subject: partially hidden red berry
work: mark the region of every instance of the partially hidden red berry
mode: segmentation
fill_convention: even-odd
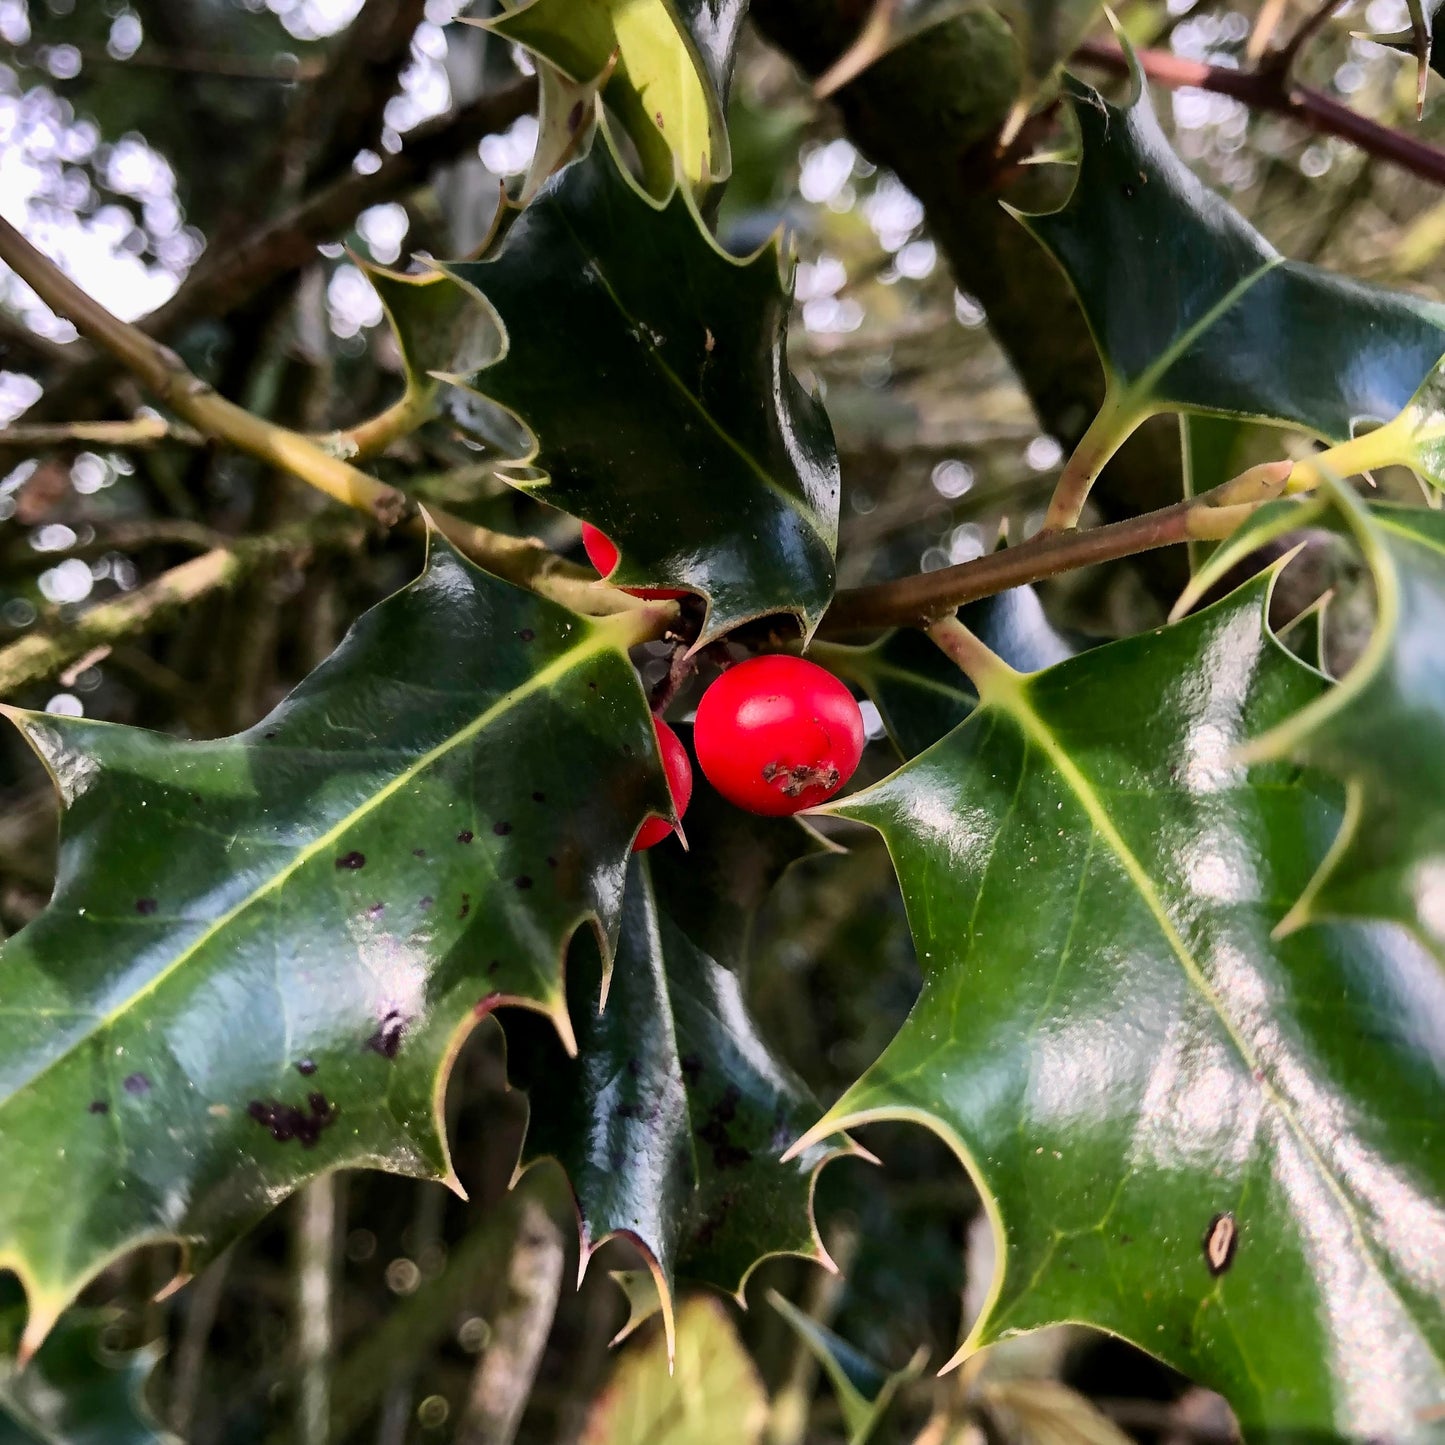
[[[581,527],[583,547],[589,560],[602,577],[607,578],[616,567],[620,556],[619,550],[608,536],[590,523],[582,522]],[[629,594],[647,600],[670,600],[682,598],[690,594],[684,590],[667,589],[624,588]]]
[[[686,749],[672,728],[658,717],[653,718],[665,772],[677,817],[681,819],[689,804],[693,788],[692,768]],[[663,841],[674,831],[674,825],[666,820],[658,817],[650,817],[644,822],[633,843],[633,852],[646,850]]]
[[[789,815],[827,800],[848,781],[857,767],[866,737],[859,705],[842,682],[814,663],[787,654],[751,658],[723,672],[704,693],[695,716],[694,743],[701,770],[719,793],[739,807],[762,815]]]

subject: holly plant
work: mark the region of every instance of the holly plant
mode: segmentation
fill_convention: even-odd
[[[1328,98],[1293,74],[1305,46],[1351,46],[1397,88],[1399,63],[1317,14],[1248,17],[1250,69],[1212,67],[1169,47],[1181,6],[1130,8],[1124,23],[1089,5],[843,4],[736,0],[502,0],[443,33],[455,7],[368,3],[338,42],[294,56],[296,96],[248,100],[278,149],[201,219],[206,249],[151,314],[92,279],[36,197],[0,229],[16,374],[40,377],[0,498],[12,527],[0,668],[14,800],[43,767],[59,813],[53,888],[37,801],[0,829],[0,855],[19,869],[0,938],[0,1282],[8,1288],[0,1439],[169,1439],[137,1399],[168,1335],[166,1424],[187,1432],[220,1302],[264,1264],[272,1218],[295,1214],[296,1361],[237,1374],[232,1439],[379,1439],[692,1441],[921,1439],[1124,1440],[1131,1416],[1058,1366],[1027,1388],[1009,1373],[1035,1340],[1123,1341],[1180,1396],[1220,1401],[1219,1436],[1135,1415],[1158,1438],[1413,1442],[1445,1437],[1445,308],[1426,285],[1337,267],[1324,232],[1300,254],[1238,176],[1221,191],[1149,90],[1151,77],[1357,145],[1351,204],[1388,164],[1445,181],[1442,151]],[[918,380],[959,425],[1029,437],[1032,474],[979,476],[957,456],[901,468],[881,508],[869,427]],[[603,1334],[642,1332],[604,1391],[605,1359],[576,1371],[572,1412],[529,1401],[558,1299],[603,1251],[624,1291],[589,1294]],[[149,6],[135,23],[155,65],[220,66],[267,87],[258,6],[216,32],[170,35]],[[338,1305],[338,1253],[358,1267],[405,1199],[422,1200],[385,1278],[399,1315]],[[483,135],[528,151],[450,204],[454,250],[420,182]],[[440,44],[457,109],[402,138],[388,94]],[[493,1294],[457,1337],[482,1358],[471,1390],[415,1383],[483,1275]],[[864,182],[874,230],[903,226],[868,278],[825,284]],[[57,84],[96,49],[52,4],[34,37]],[[348,295],[375,309],[368,335],[308,339],[305,307]],[[887,1179],[900,1158],[945,1205],[912,1235]],[[967,367],[907,344],[935,324],[972,345]],[[337,1241],[339,1171],[369,1211]],[[111,179],[139,163],[101,107]],[[1428,61],[1431,15],[1412,7],[1399,42]],[[906,1301],[926,1297],[949,1311],[941,1349]],[[376,243],[394,210],[414,245]],[[109,30],[112,70],[141,45]],[[817,1362],[838,1394],[811,1402]],[[266,1412],[297,1400],[289,1435]]]

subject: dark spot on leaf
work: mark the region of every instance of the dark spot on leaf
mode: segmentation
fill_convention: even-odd
[[[427,856],[425,848],[417,848],[412,850],[413,852],[413,856],[419,858],[424,858]]]
[[[295,1063],[296,1070],[303,1076],[309,1077],[317,1072],[318,1067],[314,1060],[309,1058],[305,1058]]]
[[[598,685],[596,681],[589,681],[587,684],[589,690],[598,691]]]
[[[631,1076],[636,1077],[641,1073],[641,1065],[639,1060],[634,1056],[628,1058],[626,1062],[626,1067],[628,1072]]]
[[[498,836],[508,836],[512,831],[512,826],[510,822],[500,821],[493,825],[493,833]]]
[[[137,913],[146,916],[152,915],[157,911],[158,905],[157,900],[153,898],[141,898],[136,900],[135,907]]]
[[[377,901],[370,906],[367,911],[367,917],[371,919],[376,919],[381,917],[385,911],[385,905],[382,901]]]
[[[622,751],[624,755],[629,756],[633,754],[634,750],[631,744],[624,743],[622,746]]]
[[[514,886],[518,889],[524,891],[530,889],[533,885],[533,881],[531,877],[527,875],[519,875],[514,881]]]
[[[547,866],[554,869],[558,867],[558,861],[554,856],[548,855],[545,860]]]
[[[470,895],[466,893],[461,894],[462,901],[457,916],[458,919],[465,919],[468,915],[470,911]]]
[[[492,959],[487,966],[487,972],[489,976],[494,975],[500,968],[502,962],[498,959]]]
[[[568,131],[575,133],[581,125],[584,115],[584,105],[580,100],[574,104],[569,112],[567,122]]]
[[[1212,1216],[1201,1241],[1207,1267],[1211,1275],[1220,1276],[1232,1266],[1238,1243],[1238,1227],[1234,1215],[1227,1211]]]
[[[689,1085],[696,1085],[705,1069],[701,1059],[696,1053],[690,1053],[682,1056],[679,1062],[684,1079]]]
[[[338,869],[355,870],[363,868],[366,862],[365,855],[358,851],[352,851],[337,858],[335,865]]]
[[[376,1030],[367,1040],[365,1047],[377,1053],[388,1060],[394,1060],[398,1055],[406,1028],[407,1021],[401,1013],[393,1010],[387,1013],[380,1022]]]
[[[1123,1245],[1131,1245],[1134,1241],[1134,1236],[1127,1234],[1119,1234],[1118,1239],[1119,1243]]]
[[[541,791],[534,791],[531,796],[533,801],[540,804],[545,802],[545,794]]]
[[[457,842],[464,844],[470,844],[474,839],[474,834],[472,830],[468,829],[464,829],[457,833]]]
[[[151,1082],[147,1075],[141,1072],[136,1072],[126,1077],[123,1081],[125,1091],[133,1095],[141,1095],[150,1091]]]
[[[190,801],[200,806],[204,801],[202,797],[199,793],[193,792],[189,794]]]
[[[109,1113],[110,1105],[106,1100],[100,1099],[96,1099],[91,1102],[88,1107],[88,1112],[93,1115],[103,1115]]]
[[[248,1116],[269,1130],[275,1142],[298,1141],[304,1149],[314,1147],[319,1140],[321,1133],[334,1122],[339,1112],[320,1092],[312,1092],[308,1097],[306,1110],[280,1101],[254,1099],[247,1105]]]
[[[736,1118],[737,1106],[741,1099],[741,1092],[736,1084],[729,1083],[712,1111],[713,1117],[724,1123],[730,1123]]]
[[[528,642],[534,640],[536,635],[532,628],[527,627],[519,630],[517,635],[521,641]]]
[[[434,900],[432,896],[428,895],[422,897],[419,901],[419,907],[424,910],[430,909],[433,906]]]
[[[278,734],[278,730],[274,729],[268,729],[263,734],[264,739],[274,739]]]

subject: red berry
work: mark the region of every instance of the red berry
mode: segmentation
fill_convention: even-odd
[[[866,739],[860,708],[844,684],[818,665],[790,655],[770,655],[750,659],[723,672],[704,693],[695,715],[694,742],[700,767],[716,789],[737,806],[762,815],[788,815],[822,802],[838,791],[855,772]]]
[[[681,819],[689,804],[693,786],[692,770],[686,749],[674,731],[666,722],[654,716],[654,723],[665,772],[677,817]],[[644,822],[633,843],[633,852],[646,850],[663,841],[674,831],[674,824],[658,817],[650,817]]]
[[[590,523],[582,522],[581,527],[583,547],[589,560],[602,577],[607,578],[617,565],[620,555],[618,548],[607,535]],[[623,590],[630,594],[646,600],[669,600],[681,598],[689,595],[685,590],[628,588]]]

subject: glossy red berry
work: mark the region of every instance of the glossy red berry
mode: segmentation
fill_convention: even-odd
[[[602,577],[607,578],[616,567],[620,554],[619,550],[608,536],[590,523],[582,522],[581,529],[584,549],[589,560]],[[624,588],[630,595],[649,600],[671,600],[685,597],[690,594],[683,590],[669,589]]]
[[[654,717],[654,723],[665,772],[677,816],[680,820],[690,803],[693,786],[692,768],[686,749],[674,731],[666,722]],[[646,850],[663,841],[674,831],[674,824],[658,817],[650,817],[644,822],[633,843],[633,852]]]
[[[704,693],[695,715],[694,742],[700,767],[713,786],[733,804],[756,813],[777,816],[791,814],[827,800],[847,782],[857,767],[866,737],[860,708],[844,684],[818,665],[790,655],[768,655],[747,660],[723,672]]]

